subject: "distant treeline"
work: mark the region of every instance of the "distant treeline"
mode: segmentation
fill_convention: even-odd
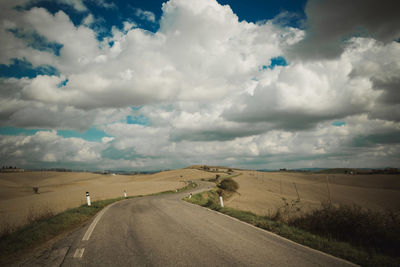
[[[22,172],[25,170],[23,169],[15,167],[17,166],[12,167],[14,166],[3,166],[1,170],[0,171],[3,172]]]
[[[372,169],[366,169],[368,168],[362,169],[340,168],[330,168],[326,169],[320,168],[314,168],[294,169],[290,169],[283,168],[279,169],[280,172],[309,172],[325,174],[341,174],[339,173],[345,174],[349,174],[353,175],[360,174],[400,174],[400,170],[396,168],[392,168]],[[256,170],[258,171],[265,172],[274,172],[278,171],[279,170],[264,169],[260,170]]]
[[[399,174],[400,172],[397,168],[388,168],[384,169],[372,169],[366,172],[362,170],[360,173],[361,174],[370,174],[368,173],[373,174]]]
[[[14,167],[10,166],[3,166],[2,169],[17,169],[17,168],[15,165]]]
[[[341,168],[338,168],[334,169],[327,169],[319,171],[317,172],[320,173],[341,173],[353,175],[362,174],[398,174],[400,173],[398,169],[396,168],[392,168],[372,169],[357,169]]]
[[[39,169],[32,169],[29,171],[47,171],[64,172],[84,172],[84,170],[76,170],[64,168],[41,168]]]

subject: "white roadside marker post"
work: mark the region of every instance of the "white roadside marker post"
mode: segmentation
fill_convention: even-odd
[[[91,207],[91,204],[89,192],[86,192],[87,203],[89,207],[90,205]]]
[[[127,195],[126,190],[124,190],[124,196],[126,199]]]
[[[220,206],[223,208],[224,207],[223,198],[222,196],[219,196],[220,202]]]

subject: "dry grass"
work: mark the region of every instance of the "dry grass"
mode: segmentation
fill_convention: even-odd
[[[297,218],[291,219],[288,224],[328,238],[347,242],[357,247],[362,247],[371,253],[378,252],[393,257],[398,257],[400,250],[400,213],[391,211],[384,212],[367,210],[357,206],[341,206],[337,207],[325,203],[322,208]]]
[[[321,203],[330,201],[336,205],[355,205],[376,211],[395,210],[400,210],[400,175],[357,175],[335,174],[293,173],[279,172],[263,172],[241,171],[242,175],[235,178],[239,185],[238,194],[234,195],[231,199],[225,202],[226,206],[242,210],[247,210],[259,215],[269,215],[274,213],[285,204],[283,198],[288,203],[296,202],[300,197],[300,201],[296,204],[296,208],[300,208],[302,214],[310,212],[321,207]]]
[[[26,218],[27,223],[30,224],[34,223],[34,222],[47,219],[55,215],[54,211],[51,208],[47,206],[48,207],[40,207],[40,210],[36,210],[36,209],[32,207],[30,208]]]

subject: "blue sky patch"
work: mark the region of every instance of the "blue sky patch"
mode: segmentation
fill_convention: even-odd
[[[67,84],[69,80],[67,79],[66,79],[62,81],[57,85],[58,88],[62,88],[60,87],[66,86],[66,84]]]
[[[9,135],[13,136],[24,135],[24,136],[33,135],[40,131],[49,131],[51,130],[37,129],[28,129],[13,127],[0,127],[0,135]]]
[[[150,123],[150,119],[145,116],[141,114],[137,116],[127,116],[126,119],[127,124],[131,124],[148,125]]]
[[[11,65],[0,64],[0,77],[8,77],[21,78],[23,77],[34,78],[39,75],[60,75],[57,69],[49,65],[41,65],[35,68],[34,68],[32,64],[25,59],[22,60],[13,58],[15,59],[11,59]]]
[[[106,134],[103,130],[100,130],[94,127],[93,127],[82,133],[77,131],[71,130],[58,130],[56,134],[65,138],[72,138],[70,137],[80,138],[89,141],[99,142],[104,137],[111,137],[111,136]]]
[[[131,106],[131,109],[134,111],[138,111],[144,106]]]
[[[274,69],[276,65],[277,66],[286,66],[288,65],[285,58],[281,56],[277,57],[271,58],[271,62],[269,66],[265,66],[264,64],[263,69],[268,69],[266,68],[273,69]]]
[[[256,22],[261,21],[267,19],[271,19],[275,17],[282,12],[289,12],[294,13],[298,15],[298,19],[290,21],[287,25],[289,26],[298,27],[300,23],[299,20],[306,18],[305,14],[304,9],[307,0],[295,0],[297,1],[289,0],[251,0],[247,1],[239,0],[217,0],[220,4],[224,5],[228,4],[230,6],[234,13],[238,15],[240,21],[244,20],[248,22]]]
[[[15,29],[9,29],[8,31],[14,34],[15,37],[25,40],[28,46],[32,48],[37,50],[50,52],[58,56],[60,55],[60,51],[63,46],[62,44],[56,42],[52,42],[48,41],[45,37],[41,35],[36,32],[24,32],[23,30]]]
[[[78,11],[70,5],[64,4],[57,1],[40,0],[38,1],[32,1],[26,5],[17,8],[21,10],[28,10],[34,7],[41,7],[46,9],[53,15],[61,10],[67,14],[71,19],[75,26],[79,26],[85,17],[91,13],[97,22],[90,26],[97,34],[97,39],[102,40],[106,37],[111,36],[111,32],[113,25],[119,29],[123,29],[123,21],[135,22],[140,27],[151,32],[157,32],[159,28],[159,23],[162,13],[162,4],[168,0],[134,0],[126,1],[122,0],[114,1],[105,0],[102,4],[101,1],[83,0],[83,4],[87,7],[87,10]],[[305,18],[304,8],[307,0],[300,0],[296,1],[290,0],[251,0],[247,1],[237,0],[217,0],[220,4],[224,5],[228,4],[236,15],[238,15],[240,21],[256,22],[268,19],[272,19],[282,12],[288,12],[296,14],[296,18],[286,24],[297,28]],[[135,11],[139,8],[144,11],[149,11],[153,13],[155,17],[155,23],[144,19]]]
[[[56,134],[65,138],[70,138],[72,137],[81,138],[88,141],[94,141],[99,142],[104,137],[110,137],[112,136],[106,134],[105,132],[94,127],[93,127],[88,130],[84,132],[81,133],[77,131],[71,130],[58,130]],[[37,133],[37,132],[46,131],[52,131],[48,129],[29,129],[14,127],[0,127],[0,135],[4,135],[17,136],[21,135],[26,136],[33,135]]]
[[[342,121],[336,121],[331,123],[333,124],[331,125],[338,127],[346,125],[346,122]]]
[[[97,39],[101,40],[112,35],[112,27],[116,27],[121,30],[123,27],[123,22],[128,21],[137,23],[142,28],[151,32],[156,32],[159,28],[158,22],[162,13],[161,7],[163,2],[167,0],[154,0],[150,1],[146,0],[136,0],[126,1],[122,0],[114,1],[100,1],[84,0],[83,3],[87,8],[87,10],[77,10],[70,5],[64,4],[54,1],[42,1],[34,1],[24,6],[18,8],[22,10],[28,10],[34,7],[40,7],[44,8],[54,15],[56,13],[61,10],[68,15],[75,26],[79,26],[88,15],[92,14],[96,22],[90,26],[97,34]],[[156,23],[150,22],[145,20],[139,16],[137,16],[135,10],[138,8],[145,11],[151,11],[155,16]]]

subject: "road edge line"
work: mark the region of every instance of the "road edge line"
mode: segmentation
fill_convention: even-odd
[[[202,208],[212,212],[226,217],[234,220],[241,223],[256,229],[265,233],[267,233],[276,237],[284,240],[296,245],[300,246],[304,248],[321,254],[335,259],[354,266],[361,266],[356,264],[345,259],[340,258],[324,252],[304,245],[291,240],[281,236],[277,234],[262,228],[258,227],[246,222],[240,220],[236,218],[217,211],[192,203],[182,200],[181,199],[182,202]]]
[[[96,215],[95,219],[94,219],[85,233],[82,239],[82,241],[87,241],[90,239],[91,235],[93,232],[97,224],[100,220],[101,218],[104,214],[109,208],[117,203],[119,203],[122,201],[118,201],[109,205],[103,209]]]

